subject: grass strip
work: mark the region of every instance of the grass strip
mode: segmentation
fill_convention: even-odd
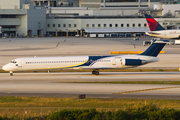
[[[153,104],[159,107],[160,108],[180,108],[180,100],[165,100],[147,99],[99,99],[87,98],[83,100],[78,100],[78,95],[77,98],[60,98],[42,97],[11,97],[7,96],[5,97],[0,97],[0,108],[17,107],[55,107],[78,108],[76,107],[85,108],[124,108],[131,107],[138,104],[142,105]]]

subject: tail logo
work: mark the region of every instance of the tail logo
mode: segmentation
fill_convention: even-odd
[[[151,31],[155,31],[158,24],[158,23],[155,19],[151,18],[146,18],[147,21],[150,29]]]

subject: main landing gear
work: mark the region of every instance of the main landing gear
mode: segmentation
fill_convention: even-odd
[[[10,76],[13,76],[13,71],[10,71]]]
[[[94,75],[99,75],[99,71],[97,70],[93,70],[92,73]]]

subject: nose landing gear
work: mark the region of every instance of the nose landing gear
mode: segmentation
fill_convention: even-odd
[[[13,76],[13,71],[10,71],[10,76]]]
[[[94,75],[99,75],[99,71],[97,70],[93,70],[92,73]]]

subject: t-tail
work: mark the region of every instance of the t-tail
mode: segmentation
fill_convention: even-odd
[[[146,19],[148,24],[151,31],[156,31],[165,30],[152,16],[147,14],[145,14]]]
[[[168,42],[170,41],[166,40],[155,41],[157,40],[153,41],[153,42],[149,48],[148,48],[142,53],[139,55],[144,55],[148,56],[157,57],[160,52],[166,44],[166,43],[170,43]]]

